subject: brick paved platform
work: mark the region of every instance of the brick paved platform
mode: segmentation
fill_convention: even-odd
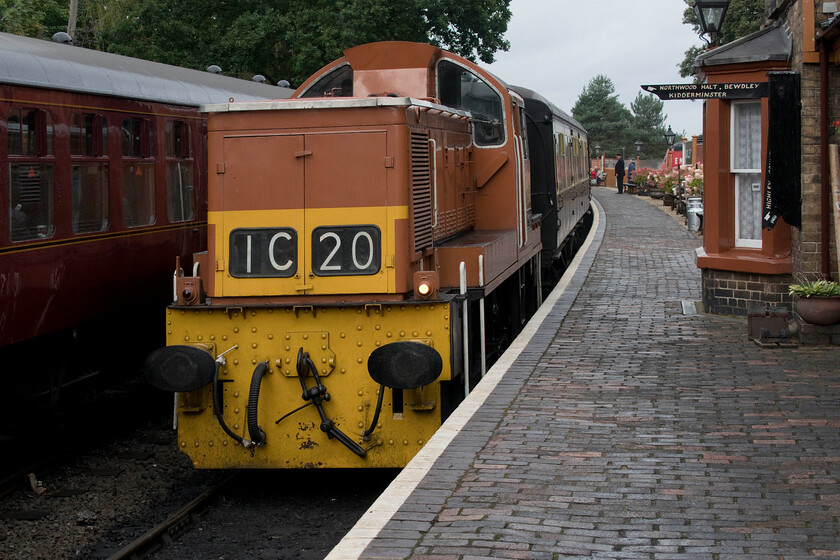
[[[694,249],[702,242],[661,210],[632,195],[596,187],[599,215],[591,246],[578,257],[577,270],[561,284],[541,311],[542,324],[530,326],[508,353],[328,558],[476,559],[480,558],[785,559],[840,557],[840,347],[761,348],[747,339],[747,320],[705,315],[684,315],[682,302],[700,300],[700,273],[694,262]]]

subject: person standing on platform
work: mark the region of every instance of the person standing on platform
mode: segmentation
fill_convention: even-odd
[[[622,154],[617,154],[618,159],[615,165],[615,173],[618,191],[619,195],[623,193],[624,187],[625,165]]]

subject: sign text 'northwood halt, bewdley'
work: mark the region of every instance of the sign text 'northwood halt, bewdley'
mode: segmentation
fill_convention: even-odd
[[[641,88],[645,91],[656,95],[663,100],[724,99],[746,99],[768,97],[768,82],[741,82],[736,83],[688,84],[642,85]]]

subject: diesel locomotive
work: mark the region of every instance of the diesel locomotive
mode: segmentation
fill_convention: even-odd
[[[167,346],[148,356],[145,373],[153,385],[174,392],[179,446],[198,468],[315,468],[403,467],[418,452],[540,305],[548,276],[557,276],[591,214],[588,181],[588,142],[584,128],[544,99],[525,88],[513,88],[466,59],[428,44],[385,42],[356,46],[312,76],[287,100],[209,104],[200,109],[208,115],[208,250],[175,267],[173,301],[166,311]]]
[[[231,100],[277,99],[290,96],[292,89],[164,65],[53,42],[0,33],[0,231],[0,359],[4,365],[4,421],[21,421],[20,414],[35,414],[33,405],[44,403],[59,407],[67,388],[80,380],[109,377],[125,370],[128,359],[139,365],[149,351],[163,342],[162,335],[152,343],[149,326],[169,302],[172,256],[187,258],[206,247],[206,117],[198,112],[198,105]],[[143,352],[137,346],[141,340],[151,341]],[[109,376],[94,375],[110,366]],[[134,320],[124,321],[130,308]]]

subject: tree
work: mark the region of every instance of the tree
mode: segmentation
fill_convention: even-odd
[[[388,0],[249,0],[204,0],[197,2],[165,0],[89,0],[99,4],[97,48],[130,56],[200,69],[216,63],[228,74],[248,78],[256,73],[264,74],[272,81],[286,79],[297,85],[323,65],[339,57],[344,49],[368,42],[384,40],[403,40],[434,43],[472,60],[493,61],[495,51],[509,49],[509,43],[503,39],[511,14],[508,0],[405,0],[399,3]]]
[[[0,0],[0,31],[39,38],[48,38],[57,31],[66,30],[68,6],[66,0]]]
[[[589,142],[591,146],[600,145],[606,154],[611,155],[623,151],[628,154],[632,153],[631,149],[635,140],[632,136],[632,121],[633,117],[630,112],[619,100],[613,83],[608,77],[598,74],[583,89],[572,110],[573,117],[580,122],[589,134]]]
[[[720,36],[717,44],[725,44],[750,34],[760,29],[760,25],[763,17],[765,4],[763,0],[732,0],[727,11],[722,27]],[[692,74],[694,61],[698,55],[703,53],[706,49],[700,46],[693,46],[686,51],[684,60],[679,65],[681,77],[687,77]],[[693,0],[683,0],[687,5],[683,17],[683,23],[691,25],[696,33],[700,34],[699,20],[693,8]]]
[[[643,142],[641,149],[640,157],[648,159],[661,157],[665,149],[663,138],[666,129],[665,122],[667,117],[664,113],[664,102],[652,94],[640,91],[631,105],[631,110],[633,114],[632,127],[634,137]]]

